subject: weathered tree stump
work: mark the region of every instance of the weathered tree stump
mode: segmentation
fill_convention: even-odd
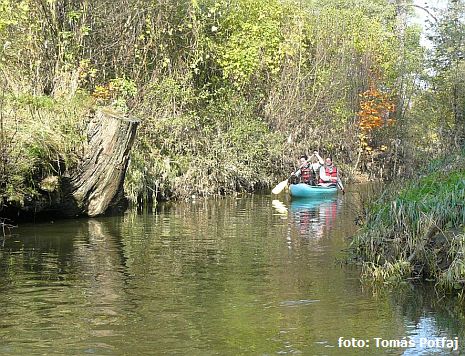
[[[101,109],[95,113],[88,124],[87,131],[87,143],[84,148],[84,155],[76,170],[71,175],[69,182],[69,190],[73,203],[67,202],[66,215],[79,215],[84,214],[90,216],[102,215],[111,205],[117,204],[119,199],[123,196],[122,192],[124,179],[129,159],[129,154],[135,138],[138,121],[108,109]]]

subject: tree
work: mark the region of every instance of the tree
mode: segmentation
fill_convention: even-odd
[[[437,96],[442,98],[441,101],[446,108],[448,108],[452,116],[444,119],[452,121],[455,132],[455,140],[458,145],[463,144],[465,137],[465,37],[465,2],[462,0],[449,0],[446,8],[438,17],[438,21],[434,23],[431,28],[434,34],[431,37],[433,44],[433,50],[431,56],[431,61],[433,73],[432,81],[434,90]]]

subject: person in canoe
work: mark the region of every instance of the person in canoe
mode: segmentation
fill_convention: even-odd
[[[296,181],[300,183],[303,183],[315,186],[317,181],[317,173],[320,168],[324,165],[324,161],[319,155],[317,151],[314,151],[313,156],[319,161],[315,162],[309,162],[308,157],[305,153],[299,157],[299,169],[291,174],[291,181]]]
[[[331,157],[327,157],[324,162],[319,169],[319,184],[317,185],[324,186],[338,186],[344,194],[345,192],[341,179],[340,179],[337,167],[333,163]]]

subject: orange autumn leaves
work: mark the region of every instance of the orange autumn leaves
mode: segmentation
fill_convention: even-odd
[[[362,132],[366,134],[370,132],[374,129],[393,124],[395,120],[389,118],[391,112],[394,112],[395,106],[387,94],[381,92],[371,84],[370,88],[361,94],[360,109],[358,113],[359,121],[359,126]]]

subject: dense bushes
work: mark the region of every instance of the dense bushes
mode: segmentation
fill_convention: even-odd
[[[134,201],[142,197],[143,201],[173,196],[182,197],[193,195],[206,195],[227,194],[238,191],[252,191],[258,188],[269,186],[283,177],[276,177],[274,173],[282,160],[283,135],[271,132],[265,122],[253,114],[253,106],[242,99],[243,103],[238,103],[232,99],[225,97],[221,107],[215,104],[209,105],[202,112],[186,114],[172,119],[146,120],[142,128],[143,132],[134,149],[124,189]]]
[[[32,102],[48,100],[62,111],[55,114],[52,108],[39,110],[47,119],[43,124],[29,104],[18,101],[12,115],[7,114],[10,104],[2,104],[2,156],[4,162],[14,162],[14,147],[28,147],[27,136],[13,135],[16,125],[40,143],[34,156],[40,161],[28,160],[28,165],[18,170],[3,169],[4,181],[22,180],[21,184],[3,183],[0,194],[8,200],[15,194],[9,187],[35,187],[43,176],[62,173],[76,161],[80,140],[78,127],[90,107],[106,105],[136,117],[141,121],[125,185],[128,196],[135,202],[196,194],[207,195],[269,187],[293,170],[294,156],[317,149],[324,155],[331,154],[347,176],[359,170],[372,176],[392,178],[400,173],[398,162],[410,162],[419,152],[398,149],[412,140],[407,136],[420,127],[423,133],[411,147],[425,151],[438,121],[409,112],[414,105],[403,105],[420,91],[417,79],[424,59],[419,44],[419,29],[406,23],[407,7],[383,0],[373,1],[257,1],[246,0],[226,1],[80,0],[71,2],[59,0],[3,0],[0,4],[0,70],[4,78],[1,84],[5,98],[31,98]],[[369,106],[376,98],[385,98],[382,106]],[[372,89],[379,97],[360,96]],[[29,126],[28,120],[43,128]],[[419,125],[422,119],[433,124]],[[17,115],[21,120],[9,120]]]

